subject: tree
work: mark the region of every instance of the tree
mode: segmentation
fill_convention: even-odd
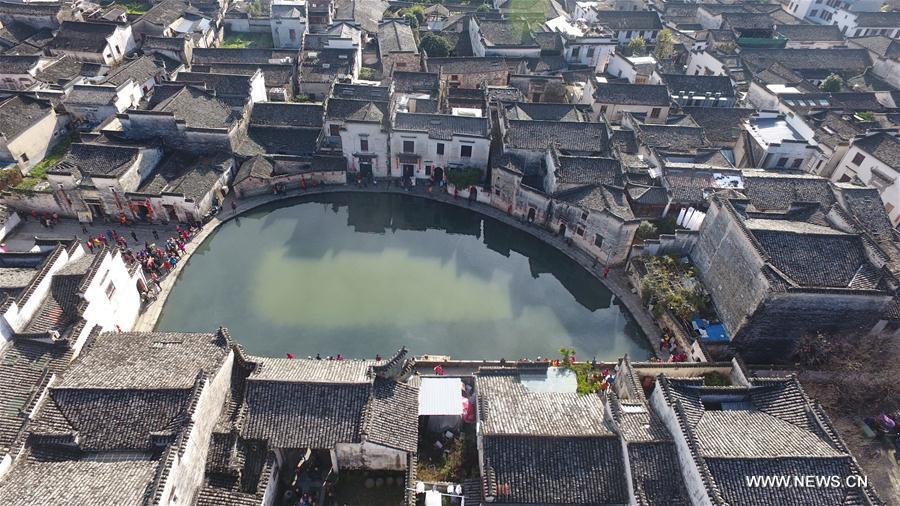
[[[566,87],[564,81],[551,81],[546,87],[541,101],[545,103],[562,103],[566,102]]]
[[[425,8],[421,5],[415,5],[408,8],[405,12],[413,14],[416,18],[419,24],[425,23],[426,17]]]
[[[839,92],[842,88],[844,83],[842,78],[836,74],[831,74],[824,80],[821,82],[820,89],[827,92]]]
[[[641,37],[635,37],[630,39],[628,43],[625,47],[625,52],[627,56],[644,56],[647,54],[646,45],[646,41]]]
[[[636,236],[639,240],[643,241],[649,239],[658,237],[659,234],[658,229],[654,224],[650,222],[645,220],[640,223],[636,231]]]
[[[489,4],[485,3],[482,4],[477,7],[476,12],[490,12],[491,8]]]
[[[410,26],[414,29],[418,28],[419,24],[419,22],[417,18],[414,13],[408,12],[402,17],[408,22]]]
[[[430,57],[445,57],[449,56],[453,46],[450,43],[445,37],[429,32],[422,37],[420,42],[421,48]]]
[[[668,29],[663,29],[658,33],[656,47],[654,55],[660,60],[669,58],[674,49],[674,38],[671,31]]]

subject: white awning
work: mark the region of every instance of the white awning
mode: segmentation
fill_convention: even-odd
[[[462,416],[463,412],[462,382],[460,378],[425,377],[421,379],[421,384],[419,390],[419,415],[451,415]]]

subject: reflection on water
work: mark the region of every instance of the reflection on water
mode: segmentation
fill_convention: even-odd
[[[344,194],[318,197],[295,205],[262,208],[223,225],[195,253],[171,293],[158,324],[158,330],[206,331],[225,324],[249,353],[268,356],[342,354],[351,358],[388,354],[405,344],[415,354],[447,354],[459,358],[512,358],[556,355],[561,346],[575,347],[580,358],[612,359],[626,353],[644,359],[649,353],[640,330],[604,287],[561,253],[525,233],[462,209],[408,196],[370,194]]]

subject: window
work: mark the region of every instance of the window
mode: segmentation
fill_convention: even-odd
[[[403,143],[403,152],[406,153],[413,153],[415,149],[414,147],[415,145],[414,141],[408,140],[404,140]]]
[[[121,49],[116,45],[114,48],[116,52],[117,55],[121,55]]]
[[[630,31],[626,31],[625,39],[631,39],[632,37],[632,31],[628,30]]]
[[[332,136],[339,136],[340,134],[340,126],[335,124],[331,124],[329,128],[330,134]]]
[[[472,146],[470,145],[462,145],[460,148],[460,156],[463,158],[470,158],[472,155]]]
[[[576,230],[577,235],[581,236],[582,238],[584,235],[585,230],[581,227],[577,227]]]
[[[111,280],[105,291],[107,298],[111,300],[116,290],[114,283]]]
[[[600,114],[604,114],[607,112],[608,106],[604,105],[605,106],[601,106],[600,110]]]
[[[885,203],[885,210],[887,214],[888,214],[892,213],[895,208],[893,204],[889,203]]]
[[[582,221],[583,220],[587,220],[588,216],[588,212],[583,212],[581,216]]]
[[[861,153],[857,153],[852,160],[853,164],[858,166],[864,161],[866,157]]]
[[[660,116],[661,110],[660,108],[652,108],[650,113],[650,117],[653,118],[657,118]]]
[[[580,51],[580,47],[576,46],[577,47],[573,47],[571,51],[571,57],[574,58],[578,58]]]
[[[594,56],[595,52],[595,48],[591,47],[588,47],[586,53],[586,57],[590,58]]]
[[[451,75],[450,78],[451,81],[458,82],[459,80],[459,76],[457,75]]]
[[[369,146],[368,139],[366,138],[360,138],[360,150],[363,152],[368,152],[369,150]]]
[[[777,167],[783,167],[787,164],[788,160],[788,158],[786,157],[782,157],[780,158],[779,158],[776,164]]]
[[[436,153],[439,155],[444,155],[444,151],[445,147],[444,143],[437,143],[436,148]]]
[[[855,33],[855,36],[858,37],[861,35],[861,30],[859,29],[857,29]]]
[[[22,161],[27,163],[29,160],[28,156],[24,153],[22,153],[21,156]]]
[[[596,234],[598,235],[595,235],[594,244],[597,248],[602,248],[603,238],[600,234]]]
[[[425,168],[425,174],[426,176],[430,176],[432,173],[432,166],[430,165],[426,165]]]
[[[798,158],[793,161],[792,166],[794,169],[800,168],[801,165],[803,160]]]
[[[811,17],[813,17],[817,16],[818,12],[818,10],[812,10],[810,14]]]
[[[291,41],[295,41],[296,39],[296,30],[294,29],[289,29],[289,37]]]

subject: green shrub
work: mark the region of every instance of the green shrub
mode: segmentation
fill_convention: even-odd
[[[480,169],[472,167],[468,167],[464,168],[448,168],[445,172],[447,180],[456,187],[461,189],[473,185],[477,185],[481,180],[482,174]]]

